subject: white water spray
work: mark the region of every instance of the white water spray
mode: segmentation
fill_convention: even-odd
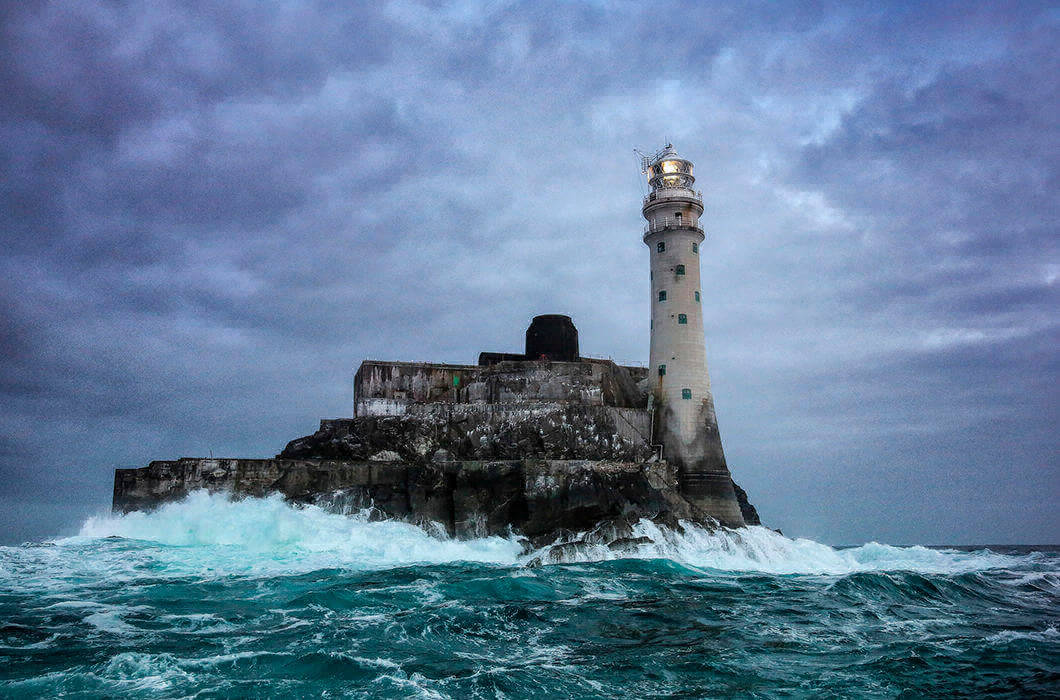
[[[464,541],[436,535],[410,524],[392,520],[372,522],[362,515],[348,516],[331,513],[315,506],[291,506],[278,495],[232,501],[223,495],[197,491],[181,502],[166,505],[153,512],[91,518],[82,526],[79,536],[57,541],[59,545],[76,546],[92,539],[115,536],[161,544],[159,555],[181,568],[233,573],[293,573],[327,568],[374,569],[465,561],[517,566],[540,558],[547,562],[572,563],[624,558],[662,558],[700,569],[781,574],[845,574],[860,571],[910,570],[931,573],[949,573],[1012,566],[1018,558],[982,551],[974,552],[891,546],[875,543],[841,550],[807,539],[790,539],[763,527],[710,531],[687,523],[681,533],[641,520],[633,534],[651,541],[615,552],[604,546],[585,546],[544,557],[544,550],[524,556],[518,539],[495,536]]]

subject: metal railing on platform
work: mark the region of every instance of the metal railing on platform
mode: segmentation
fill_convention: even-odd
[[[691,229],[703,233],[704,232],[697,219],[686,219],[682,217],[666,217],[661,219],[653,219],[646,224],[642,233],[646,234],[665,230],[686,229]]]
[[[691,199],[702,203],[702,192],[683,188],[668,188],[656,190],[644,196],[643,201],[645,205],[655,201],[661,201],[671,199]]]
[[[604,360],[612,362],[617,365],[624,366],[630,366],[646,368],[649,367],[647,363],[640,360],[628,360],[616,359],[610,356],[604,356],[584,354],[580,356],[587,359]]]

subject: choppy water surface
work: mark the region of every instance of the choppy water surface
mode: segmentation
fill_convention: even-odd
[[[276,499],[238,501],[200,494],[151,514],[88,520],[77,538],[0,549],[0,697],[91,696],[567,697],[1046,696],[1060,693],[1060,553],[1054,548],[934,549],[873,544],[838,550],[807,540],[789,540],[763,528],[714,534],[692,529],[679,536],[643,523],[638,534],[654,539],[632,558],[611,559],[608,550],[583,551],[576,562],[532,568],[514,540],[489,538],[466,542],[439,539],[409,525],[333,515],[315,508],[295,509]]]

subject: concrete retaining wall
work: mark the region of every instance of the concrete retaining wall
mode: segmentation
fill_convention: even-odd
[[[361,409],[376,411],[371,415],[403,415],[399,404],[432,403],[504,403],[546,401],[639,408],[646,404],[646,390],[638,385],[646,375],[646,368],[620,366],[608,361],[590,360],[575,362],[502,362],[488,366],[390,362],[367,360],[360,366],[355,377],[355,415],[361,415]]]

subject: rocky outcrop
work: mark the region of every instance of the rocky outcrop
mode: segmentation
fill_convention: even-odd
[[[278,457],[289,459],[319,459],[368,460],[383,451],[393,452],[403,461],[422,464],[440,458],[451,460],[512,460],[529,458],[634,462],[648,460],[655,452],[649,442],[649,416],[646,411],[606,406],[551,403],[471,404],[434,404],[411,405],[402,416],[365,416],[349,419],[324,420],[316,433],[291,441]]]
[[[646,518],[679,530],[681,521],[736,527],[760,522],[744,491],[733,483],[724,457],[704,363],[698,371],[666,375],[664,363],[650,369],[580,356],[577,330],[569,316],[549,314],[535,317],[527,331],[525,353],[481,353],[477,365],[369,360],[362,361],[354,376],[353,418],[323,420],[315,433],[291,440],[275,459],[184,459],[152,462],[145,468],[115,470],[113,508],[117,513],[148,509],[179,500],[195,490],[224,491],[235,497],[279,495],[296,504],[315,504],[343,513],[364,512],[435,527],[459,537],[520,533],[532,548],[550,547],[537,556],[537,563],[571,560],[584,547],[605,547],[613,551],[632,551],[640,546],[634,525]],[[680,381],[680,399],[663,385]],[[687,370],[698,362],[682,355]]]
[[[631,536],[631,525],[644,517],[676,527],[679,519],[712,524],[681,495],[676,474],[666,462],[622,462],[571,460],[536,460],[456,461],[422,464],[394,462],[277,459],[184,459],[173,461],[157,461],[144,468],[116,470],[113,505],[118,512],[147,509],[179,499],[197,489],[228,492],[235,497],[280,493],[293,502],[319,505],[346,514],[368,508],[376,517],[398,518],[421,524],[438,523],[451,535],[463,537],[516,533],[524,535],[533,546],[562,542],[604,541],[620,543]]]
[[[749,526],[757,526],[762,524],[758,513],[756,509],[749,501],[746,491],[730,479],[745,524]]]
[[[676,465],[660,460],[650,442],[649,412],[612,406],[554,403],[465,404],[426,403],[404,406],[402,415],[372,415],[322,421],[318,432],[291,441],[275,459],[186,459],[153,462],[146,468],[116,470],[113,502],[115,511],[143,510],[180,499],[196,489],[230,492],[234,497],[280,494],[294,503],[311,503],[347,513],[368,509],[378,517],[397,518],[421,524],[438,523],[451,535],[465,537],[515,532],[526,536],[534,546],[554,543],[563,547],[627,545],[635,522],[644,517],[676,527],[681,519],[711,526],[714,514],[686,496]],[[758,524],[758,516],[743,490],[733,484],[745,523]]]
[[[475,461],[536,459],[571,463],[578,460],[588,462],[643,463],[659,454],[650,443],[650,417],[647,411],[612,407],[575,404],[544,403],[540,404],[426,404],[407,408],[412,412],[397,416],[364,416],[352,419],[324,420],[316,433],[291,441],[278,457],[288,459],[351,460],[391,459],[419,465],[452,460]],[[745,491],[733,482],[722,460],[722,469],[711,477],[722,482],[741,518],[722,520],[723,524],[757,525],[761,522]],[[698,519],[706,521],[727,510],[692,498],[689,513],[699,513]],[[682,501],[689,502],[689,493],[700,493],[687,488],[688,475],[671,461],[666,469],[680,476]]]
[[[179,499],[197,489],[229,492],[234,497],[280,494],[293,503],[315,504],[347,514],[367,509],[377,517],[397,518],[421,524],[436,523],[453,536],[520,533],[535,547],[550,543],[557,561],[576,548],[604,546],[615,550],[637,546],[632,526],[643,517],[677,528],[683,519],[701,524],[758,524],[758,516],[743,490],[731,482],[718,439],[715,452],[668,449],[665,462],[658,443],[666,440],[668,421],[647,407],[646,369],[619,366],[610,361],[581,359],[577,362],[513,361],[497,357],[495,362],[477,366],[365,361],[356,374],[355,417],[323,420],[315,433],[291,441],[275,459],[186,459],[153,462],[146,468],[116,470],[113,507],[118,512],[147,509]]]

